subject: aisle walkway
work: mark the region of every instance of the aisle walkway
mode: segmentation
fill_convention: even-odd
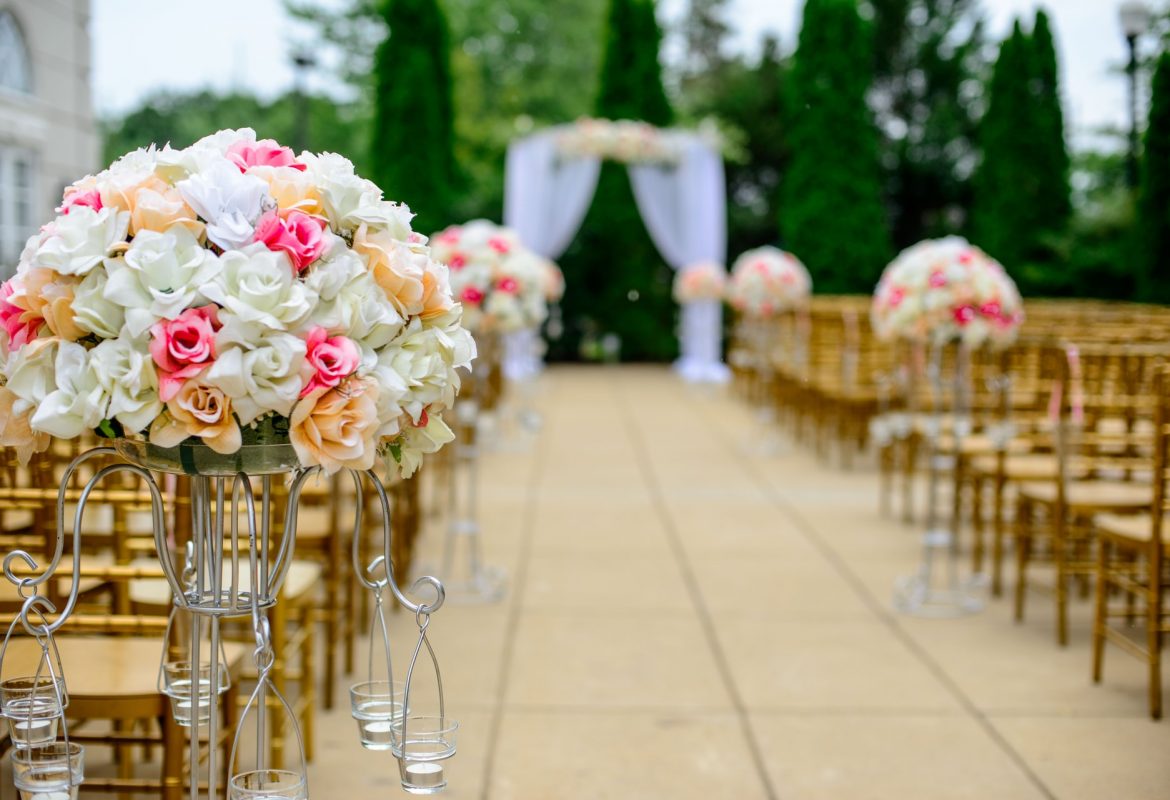
[[[1026,625],[1012,625],[1006,602],[996,601],[980,616],[954,621],[911,620],[891,612],[890,589],[895,577],[912,569],[917,557],[915,530],[877,517],[876,477],[864,467],[850,474],[820,465],[802,450],[767,459],[744,454],[754,431],[741,403],[685,388],[663,369],[553,369],[540,398],[546,428],[529,452],[485,457],[483,522],[489,561],[510,571],[510,591],[502,604],[488,607],[450,606],[434,617],[433,632],[452,708],[463,724],[449,797],[499,800],[849,798],[948,800],[952,798],[1170,798],[1170,722],[1152,723],[1145,716],[1144,681],[1137,661],[1111,651],[1103,688],[1089,682],[1088,605],[1076,608],[1073,642],[1066,651],[1055,647],[1045,598],[1037,597]],[[357,750],[346,700],[339,691],[339,708],[322,719],[311,782],[322,797],[362,797],[397,777],[390,757]],[[412,621],[400,614],[393,624],[401,653]],[[431,530],[424,549],[434,551],[439,531]]]

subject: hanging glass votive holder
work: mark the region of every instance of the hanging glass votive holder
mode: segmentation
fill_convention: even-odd
[[[394,720],[391,732],[391,752],[398,759],[402,789],[413,794],[435,794],[446,788],[445,762],[455,755],[458,723],[447,716],[441,674],[437,658],[427,636],[430,614],[426,607],[418,607],[415,614],[419,630],[419,637],[408,668],[404,688],[403,707]],[[420,652],[425,646],[434,670],[437,687],[439,712],[437,716],[414,712],[410,707],[411,683]]]
[[[78,743],[53,741],[42,746],[19,748],[12,752],[12,766],[14,783],[21,800],[77,800],[79,787],[84,778],[84,748]]]
[[[384,612],[384,590],[388,585],[388,578],[376,578],[377,571],[385,565],[385,557],[379,554],[366,569],[366,576],[362,576],[362,582],[373,594],[374,608],[371,618],[367,680],[352,685],[350,689],[351,713],[358,726],[360,740],[363,747],[370,750],[388,750],[391,745],[391,731],[393,719],[402,713],[404,694],[404,685],[394,681],[389,635]],[[375,679],[374,660],[377,651],[375,633],[380,633],[381,648],[386,664],[386,680]]]
[[[233,775],[229,783],[228,800],[308,800],[307,786],[304,774],[286,770],[262,769]]]
[[[7,720],[11,742],[17,748],[39,747],[53,742],[57,737],[59,722],[63,715],[65,704],[65,689],[63,680],[60,676],[38,675],[30,677],[16,677],[3,680],[0,684],[0,705]]]

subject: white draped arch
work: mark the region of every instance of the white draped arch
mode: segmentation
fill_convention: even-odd
[[[629,164],[629,173],[635,201],[654,244],[666,262],[675,270],[703,261],[725,262],[726,240],[725,179],[721,155],[706,139],[690,132],[669,131],[678,158],[662,162]],[[600,156],[563,154],[558,147],[558,138],[568,125],[539,132],[511,142],[506,160],[504,225],[514,229],[528,247],[545,257],[556,261],[569,246],[583,222],[595,192],[600,171]],[[721,362],[722,310],[718,302],[684,304],[679,329],[681,356],[675,367],[685,379],[699,381],[726,381],[727,369]]]

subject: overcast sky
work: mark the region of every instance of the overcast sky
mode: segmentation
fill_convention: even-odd
[[[240,88],[271,97],[291,86],[293,78],[288,55],[290,43],[304,38],[304,31],[284,13],[281,0],[93,0],[94,74],[96,104],[100,115],[116,114],[133,107],[154,89]],[[1058,41],[1066,114],[1075,142],[1085,142],[1089,131],[1105,124],[1125,125],[1125,82],[1115,69],[1125,61],[1126,48],[1117,23],[1118,0],[1045,0]],[[786,51],[794,46],[803,0],[732,0],[731,21],[737,30],[736,47],[753,52],[762,32],[777,32]],[[1032,15],[1036,0],[981,0],[989,16],[991,34],[998,38],[1008,32],[1014,15]],[[660,15],[668,25],[687,7],[687,0],[661,0]],[[328,78],[320,74],[311,81],[313,88],[327,90]]]

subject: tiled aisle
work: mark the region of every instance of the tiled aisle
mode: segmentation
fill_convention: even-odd
[[[801,449],[770,458],[746,455],[754,432],[746,408],[726,396],[687,389],[662,368],[552,369],[539,397],[546,428],[528,452],[492,453],[484,458],[482,515],[488,560],[509,570],[510,591],[495,607],[449,606],[434,617],[432,636],[444,668],[450,707],[462,720],[460,751],[451,768],[450,797],[532,800],[620,798],[852,798],[946,800],[950,798],[1170,798],[1170,723],[1146,719],[1142,667],[1118,650],[1108,653],[1105,686],[1089,683],[1088,604],[1076,606],[1073,642],[1065,651],[1053,644],[1048,598],[1035,596],[1025,625],[1013,625],[1006,601],[995,601],[982,615],[951,621],[910,620],[890,610],[891,583],[917,563],[915,529],[878,518],[876,476],[865,467],[851,473],[820,465]],[[397,783],[392,758],[359,750],[342,692],[337,710],[321,717],[311,780],[323,797],[358,797]],[[412,621],[400,613],[393,623],[399,653],[406,648]],[[440,531],[431,530],[422,548],[434,552]]]

